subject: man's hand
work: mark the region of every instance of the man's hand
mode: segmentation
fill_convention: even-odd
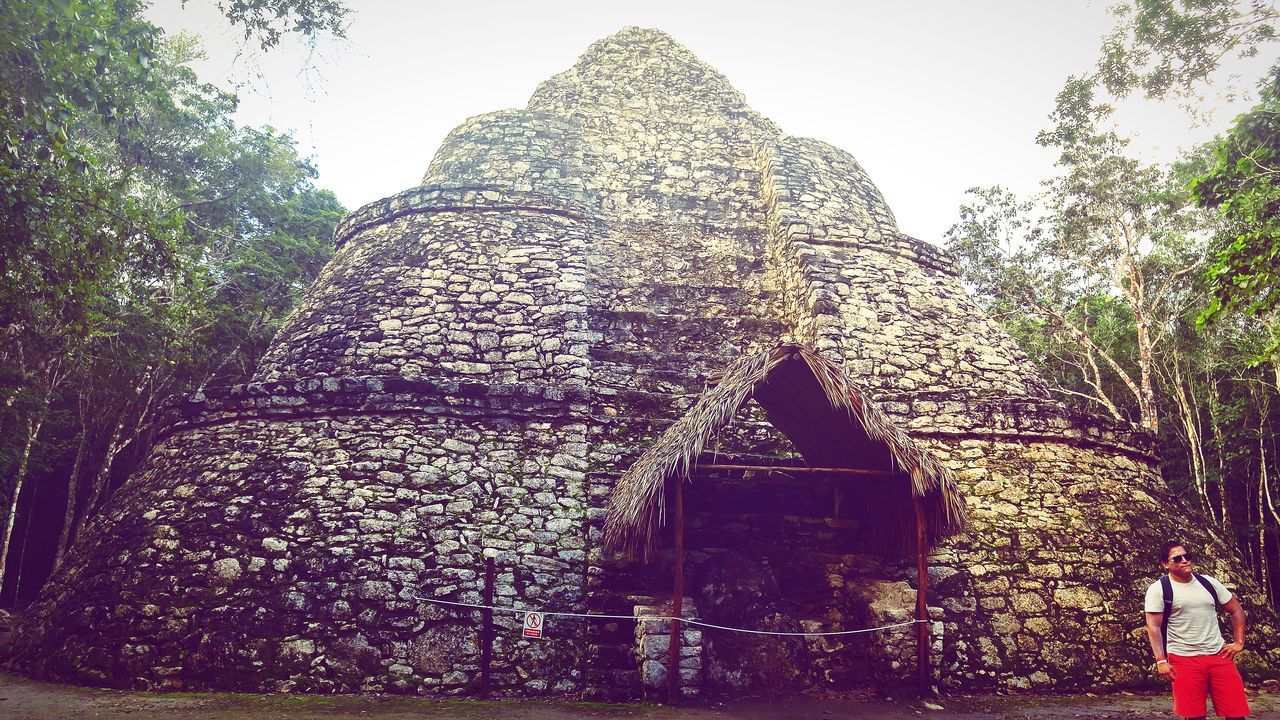
[[[1228,659],[1232,659],[1244,650],[1244,643],[1230,643],[1225,645],[1224,645],[1218,654]]]
[[[1169,682],[1173,682],[1176,678],[1176,672],[1169,662],[1161,662],[1156,665],[1156,671],[1163,679]]]

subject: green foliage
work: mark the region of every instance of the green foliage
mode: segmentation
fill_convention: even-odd
[[[990,316],[1003,327],[1038,366],[1052,388],[1069,401],[1082,403],[1086,409],[1114,413],[1136,419],[1139,414],[1136,402],[1115,373],[1116,367],[1131,375],[1136,372],[1133,313],[1110,291],[1095,270],[1083,268],[1074,246],[1064,243],[1054,216],[1043,201],[1022,201],[1001,187],[970,189],[970,201],[960,208],[960,221],[947,231],[948,249],[957,260],[961,276]],[[1117,364],[1113,369],[1106,357]]]
[[[25,474],[67,489],[82,500],[102,495],[126,446],[145,446],[149,419],[161,397],[207,384],[236,382],[250,372],[278,323],[329,257],[331,231],[344,211],[332,193],[314,188],[315,168],[298,154],[292,138],[270,128],[239,128],[232,119],[236,99],[200,82],[186,64],[200,54],[197,44],[189,37],[168,38],[140,17],[140,5],[124,0],[14,0],[0,6],[0,197],[0,497],[8,497]],[[275,0],[227,5],[230,16],[269,45],[284,31],[337,30],[340,4]],[[61,511],[44,508],[46,522],[61,525]],[[38,417],[47,423],[38,438],[31,434]],[[29,448],[30,461],[24,474],[17,471]]]
[[[111,124],[123,124],[131,94],[146,83],[158,35],[157,28],[136,21],[139,4],[123,0],[112,3],[83,0],[9,0],[0,9],[3,24],[0,33],[0,102],[5,110],[0,125],[4,153],[10,158],[46,162],[54,158],[71,164],[71,169],[83,172],[89,160],[71,139],[74,123],[83,115],[92,114]]]
[[[345,29],[343,21],[348,11],[341,1],[335,0],[218,0],[216,4],[219,10],[234,23],[243,27],[247,39],[257,38],[263,49],[269,49],[278,43],[284,33],[293,32],[310,37],[326,32],[339,36],[343,36]]]
[[[1049,129],[1039,134],[1037,143],[1058,150],[1059,174],[1045,181],[1046,192],[1031,202],[1020,201],[998,188],[970,191],[975,201],[960,208],[960,221],[947,232],[948,248],[959,258],[964,279],[999,308],[1001,319],[1040,362],[1055,389],[1073,398],[1090,400],[1115,417],[1130,416],[1152,431],[1158,427],[1159,414],[1154,395],[1156,351],[1163,338],[1174,282],[1198,263],[1201,252],[1196,239],[1205,217],[1194,210],[1176,172],[1140,162],[1127,153],[1128,140],[1106,126],[1113,108],[1097,99],[1096,79],[1071,77],[1059,94]],[[1010,316],[1036,320],[1009,325]],[[1043,334],[1039,339],[1025,336],[1029,327]]]
[[[1271,317],[1280,300],[1276,266],[1280,264],[1280,245],[1276,215],[1279,136],[1280,68],[1276,66],[1262,84],[1262,103],[1239,118],[1211,151],[1212,164],[1189,183],[1199,206],[1218,210],[1222,226],[1216,233],[1213,261],[1203,276],[1210,297],[1200,322],[1210,323],[1235,310]],[[1252,57],[1276,42],[1280,12],[1273,3],[1250,0],[1129,0],[1114,8],[1118,24],[1104,40],[1094,80],[1115,97],[1123,98],[1137,90],[1150,99],[1182,98],[1194,101],[1186,107],[1194,115],[1196,94],[1212,85],[1227,57]],[[1280,350],[1280,329],[1273,324],[1273,339],[1256,360],[1264,360]]]
[[[1274,4],[1255,0],[1129,0],[1114,6],[1117,25],[1104,40],[1098,65],[1099,77],[1109,92],[1117,97],[1124,97],[1137,89],[1151,99],[1190,95],[1196,87],[1210,80],[1225,58],[1233,54],[1249,58],[1276,38],[1277,13]]]
[[[1193,181],[1192,188],[1201,205],[1219,210],[1224,226],[1217,236],[1215,258],[1205,275],[1212,301],[1202,316],[1202,322],[1213,322],[1229,311],[1240,310],[1262,316],[1273,316],[1280,303],[1280,66],[1276,66],[1262,93],[1262,102],[1240,117],[1213,149],[1214,166]],[[1263,354],[1275,353],[1280,337],[1276,337]]]

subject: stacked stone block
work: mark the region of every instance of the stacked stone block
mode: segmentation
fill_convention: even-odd
[[[641,602],[633,606],[632,614],[639,619],[635,623],[636,655],[640,660],[643,697],[650,700],[669,700],[669,672],[671,645],[674,622],[667,618],[674,617],[671,603],[656,604],[653,598],[635,598]],[[704,680],[703,665],[703,631],[694,626],[683,623],[680,630],[679,663],[679,690],[682,701],[700,697]],[[682,603],[681,618],[696,619],[698,615],[696,603]]]

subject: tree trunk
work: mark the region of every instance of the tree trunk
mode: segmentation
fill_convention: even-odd
[[[1280,531],[1280,515],[1277,511],[1271,497],[1265,435],[1266,414],[1259,417],[1258,439],[1260,476],[1259,483],[1259,540],[1262,570],[1261,581],[1269,599],[1274,599],[1275,591],[1269,578],[1270,555],[1267,551],[1266,540],[1267,520],[1269,515],[1274,527]]]
[[[1262,455],[1261,464],[1262,474],[1261,491],[1274,528],[1280,531],[1280,513],[1277,512],[1271,497],[1271,491],[1269,485],[1269,475],[1266,465],[1265,448],[1260,438],[1259,448]],[[1273,583],[1268,582],[1264,573],[1263,582],[1263,587],[1270,601],[1274,603],[1276,594]],[[1269,567],[1270,556],[1266,551],[1265,539],[1263,545],[1263,567]],[[1267,524],[1265,516],[1261,525],[1264,536]]]
[[[103,461],[91,483],[90,495],[74,524],[69,542],[74,543],[87,520],[94,514],[109,484],[111,472],[115,458],[122,449],[139,436],[150,416],[150,412],[158,390],[152,387],[152,392],[147,396],[146,401],[139,410],[133,426],[126,435],[125,427],[129,412],[130,403],[124,404],[113,428]],[[134,402],[143,396],[143,392],[153,377],[153,369],[149,367],[134,389]]]
[[[9,568],[6,562],[13,529],[15,524],[19,498],[26,476],[31,452],[38,438],[48,410],[48,403],[44,402],[36,417],[28,420],[27,429],[27,438],[17,466],[13,488],[13,494],[5,524],[2,541],[0,541],[0,587],[3,587]]]
[[[1218,470],[1217,498],[1223,530],[1230,536],[1232,523],[1227,504],[1226,482],[1227,476],[1226,470],[1224,438],[1218,419],[1217,409],[1220,405],[1220,398],[1217,384],[1214,378],[1210,376],[1207,380],[1207,384],[1209,396],[1208,409],[1210,428],[1216,453],[1217,466]]]
[[[77,453],[67,481],[67,492],[62,524],[52,566],[53,571],[59,569],[63,560],[71,538],[71,530],[75,519],[76,499],[78,495],[78,479],[87,451],[89,434],[82,421]]]
[[[33,523],[33,516],[37,505],[36,498],[32,497],[29,503],[28,513],[29,517],[25,524],[21,540],[18,546],[13,569],[14,580],[13,584],[12,605],[16,607],[19,603],[21,584],[24,575],[25,561],[25,551],[28,546],[31,527]],[[38,485],[33,483],[29,488],[29,493],[35,492]]]
[[[1153,375],[1154,361],[1154,346],[1149,327],[1150,318],[1144,278],[1139,267],[1139,244],[1134,230],[1124,216],[1113,218],[1113,235],[1120,253],[1121,268],[1124,278],[1114,278],[1129,305],[1135,321],[1139,376],[1138,400],[1141,426],[1153,433],[1159,433],[1158,409],[1155,396]]]
[[[86,521],[93,515],[101,499],[110,480],[110,471],[114,458],[121,448],[120,438],[123,431],[125,418],[122,414],[117,419],[108,442],[106,455],[90,483],[90,494],[84,506],[83,512],[76,516],[73,525],[68,542],[70,546],[78,539]]]
[[[1171,387],[1171,392],[1186,442],[1193,480],[1202,506],[1214,521],[1221,525],[1220,521],[1214,514],[1214,509],[1207,492],[1206,472],[1202,450],[1202,440],[1194,406],[1183,380],[1176,357],[1172,364],[1173,376],[1172,381],[1168,383]]]
[[[1140,419],[1142,427],[1153,433],[1159,433],[1159,419],[1152,374],[1153,358],[1153,349],[1146,326],[1146,320],[1142,314],[1138,314],[1138,361],[1140,373]]]
[[[1263,463],[1260,477],[1257,485],[1258,489],[1258,525],[1257,542],[1259,579],[1264,587],[1269,587],[1268,572],[1268,559],[1266,549],[1266,517],[1263,511],[1265,478],[1265,465]]]

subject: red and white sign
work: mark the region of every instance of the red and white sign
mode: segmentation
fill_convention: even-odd
[[[543,630],[543,615],[538,612],[526,612],[523,624],[523,636],[529,638],[541,638]]]

